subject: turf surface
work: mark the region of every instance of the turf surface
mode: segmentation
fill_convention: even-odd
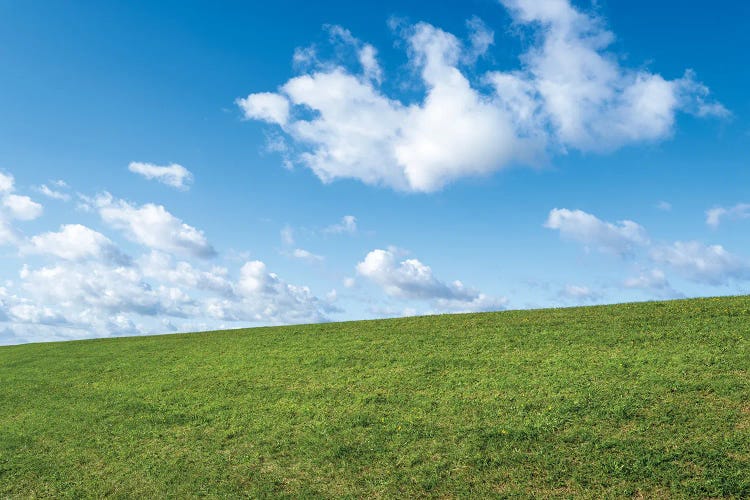
[[[540,497],[750,497],[750,296],[566,309],[457,315],[0,347],[0,497],[234,497],[238,496],[415,497],[535,496]]]

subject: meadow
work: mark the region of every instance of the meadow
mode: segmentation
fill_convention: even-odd
[[[573,308],[438,316],[0,347],[0,497],[311,497],[645,497],[649,498],[750,497],[750,296]]]

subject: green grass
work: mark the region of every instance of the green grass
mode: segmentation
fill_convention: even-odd
[[[440,316],[190,334],[0,347],[0,497],[146,497],[226,496],[471,497],[485,496],[588,497],[750,497],[750,296],[581,308]]]

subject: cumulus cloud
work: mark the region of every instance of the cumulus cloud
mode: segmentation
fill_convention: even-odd
[[[236,101],[246,117],[278,125],[296,150],[293,160],[310,168],[325,183],[344,177],[407,191],[432,192],[459,178],[486,174],[516,164],[534,164],[552,152],[571,150],[607,152],[629,144],[662,140],[671,136],[678,111],[703,116],[725,116],[728,112],[718,103],[711,101],[707,87],[696,80],[692,71],[672,80],[646,70],[623,67],[609,48],[614,38],[601,19],[577,9],[566,0],[539,2],[531,0],[506,0],[502,2],[516,23],[533,31],[538,42],[520,56],[520,65],[513,71],[492,70],[473,78],[465,66],[487,52],[494,40],[494,33],[476,18],[469,21],[469,43],[428,23],[420,23],[398,30],[406,42],[408,65],[419,80],[412,86],[425,89],[423,96],[411,103],[389,96],[379,87],[383,76],[374,47],[362,42],[342,27],[328,27],[332,37],[355,50],[359,62],[357,70],[346,69],[341,61],[321,62],[315,57],[304,58],[313,68],[281,85],[277,91],[253,93]]]
[[[328,226],[324,230],[325,233],[336,234],[340,234],[344,233],[349,234],[353,234],[357,232],[357,218],[351,215],[345,215],[339,223]]]
[[[236,278],[232,278],[227,269],[215,266],[208,270],[200,269],[185,261],[176,261],[168,254],[152,250],[126,266],[105,260],[68,260],[37,268],[25,266],[20,270],[19,294],[10,294],[5,288],[0,288],[0,319],[10,324],[17,340],[62,340],[72,338],[170,331],[177,329],[169,318],[176,319],[193,329],[217,328],[227,324],[257,322],[275,324],[328,321],[328,314],[342,312],[337,306],[335,292],[320,300],[308,287],[290,284],[268,270],[262,261],[245,262]],[[141,319],[149,319],[151,326],[144,327]]]
[[[42,205],[34,201],[27,196],[12,194],[8,194],[2,198],[3,205],[10,213],[13,218],[21,220],[32,220],[41,216],[43,209]]]
[[[117,248],[112,241],[100,233],[80,224],[61,225],[59,232],[48,232],[31,237],[26,245],[22,249],[24,253],[42,254],[60,258],[65,260],[78,261],[90,259],[104,259],[124,263],[128,260]]]
[[[0,173],[0,200],[7,200],[14,208],[0,202],[0,242],[8,242],[18,247],[21,257],[36,255],[44,257],[43,263],[26,262],[18,272],[18,279],[5,281],[0,288],[0,343],[59,340],[129,334],[160,333],[167,331],[223,328],[257,322],[272,324],[328,321],[329,315],[341,312],[337,305],[337,294],[333,290],[320,299],[307,287],[286,282],[259,261],[246,262],[238,272],[216,265],[210,266],[203,258],[215,253],[202,232],[184,223],[162,206],[153,204],[135,205],[106,194],[91,198],[81,195],[82,208],[99,214],[106,224],[121,231],[128,238],[148,248],[147,252],[135,258],[123,254],[111,238],[82,224],[63,224],[58,229],[40,233],[27,238],[9,224],[15,219],[29,215],[28,210],[15,198],[13,176]],[[318,256],[298,248],[297,257],[316,260]],[[54,183],[59,189],[66,186]]]
[[[105,194],[95,198],[93,203],[103,221],[108,224],[124,232],[127,237],[134,241],[152,249],[203,258],[213,257],[216,253],[206,238],[203,232],[187,224],[167,211],[164,206],[149,203],[138,207],[123,200],[114,199],[111,195]]]
[[[185,292],[176,287],[152,286],[144,280],[137,268],[126,266],[114,266],[98,262],[91,262],[84,264],[58,264],[35,269],[23,268],[20,275],[23,289],[32,300],[34,305],[52,308],[61,312],[69,324],[82,326],[91,325],[86,319],[87,315],[100,317],[102,313],[118,314],[131,313],[149,316],[162,315],[185,317],[189,314],[185,309],[191,305],[191,300]]]
[[[416,259],[407,259],[399,262],[395,250],[376,249],[368,253],[363,261],[357,264],[356,269],[358,275],[368,279],[379,286],[390,296],[413,299],[433,300],[438,307],[444,310],[489,310],[502,308],[507,301],[503,299],[494,299],[466,286],[460,281],[445,283],[434,276],[431,268]]]
[[[694,241],[683,242],[677,241],[670,245],[656,247],[651,252],[651,257],[655,262],[668,265],[688,278],[694,281],[711,285],[720,285],[736,279],[750,279],[750,264],[745,260],[727,251],[720,245],[707,245]]]
[[[603,221],[593,215],[580,210],[559,209],[555,208],[549,214],[545,227],[559,231],[562,237],[602,251],[620,255],[626,255],[630,253],[637,247],[648,244],[649,240],[646,231],[641,225],[629,220],[624,220],[615,224]]]
[[[129,171],[142,176],[150,180],[155,180],[161,183],[180,190],[188,190],[193,180],[193,176],[191,172],[181,165],[174,163],[165,166],[161,166],[150,163],[136,162],[129,163]]]
[[[228,277],[228,269],[216,265],[207,271],[198,269],[190,263],[185,261],[174,262],[172,257],[164,252],[152,251],[150,253],[142,256],[136,261],[144,277],[158,280],[163,283],[200,290],[213,291],[225,296],[234,296],[234,285]]]
[[[729,208],[719,207],[712,208],[706,211],[706,224],[714,228],[718,227],[720,224],[722,219],[727,219],[734,220],[750,218],[750,204],[744,203],[739,203]]]

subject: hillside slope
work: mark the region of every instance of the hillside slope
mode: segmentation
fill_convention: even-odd
[[[580,308],[443,316],[0,347],[0,496],[134,497],[237,496],[486,496],[490,495],[683,497],[750,496],[750,296]]]

